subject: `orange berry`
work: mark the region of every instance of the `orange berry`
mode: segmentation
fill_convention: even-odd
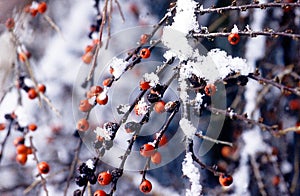
[[[143,180],[139,187],[139,188],[142,193],[149,193],[152,189],[152,185],[150,181],[148,180]]]
[[[280,177],[277,175],[272,178],[272,183],[274,186],[278,186],[280,182]]]
[[[27,60],[27,56],[24,52],[20,52],[18,55],[18,57],[21,62],[25,62]]]
[[[168,143],[168,139],[165,134],[161,137],[159,144],[159,148],[160,147]],[[155,137],[155,141],[156,140],[158,136],[158,132]]]
[[[143,48],[140,52],[140,54],[141,58],[146,59],[144,58],[149,58],[151,53],[151,51],[147,48]]]
[[[39,10],[30,8],[30,12],[31,16],[35,17],[37,15],[38,11]]]
[[[111,83],[113,79],[112,78],[108,78],[103,81],[103,86],[105,86],[110,87],[111,85]]]
[[[26,154],[27,156],[28,147],[23,144],[19,144],[16,148],[17,155],[18,154]]]
[[[204,89],[206,95],[211,96],[213,96],[215,94],[216,90],[216,86],[213,84],[207,84]]]
[[[108,97],[105,93],[101,93],[97,96],[96,100],[99,105],[103,105],[107,104],[108,100]]]
[[[5,123],[0,123],[0,131],[4,130],[6,127]]]
[[[41,174],[45,174],[49,173],[50,169],[50,167],[48,163],[43,161],[44,162],[41,162],[37,165],[39,173]]]
[[[13,18],[9,18],[7,19],[5,24],[7,29],[10,30],[12,30],[14,28],[15,24],[14,19]]]
[[[140,154],[145,157],[149,157],[153,155],[155,153],[154,146],[150,144],[144,144],[140,149]]]
[[[233,153],[233,148],[229,146],[223,146],[221,150],[221,155],[226,158],[228,158],[232,157]]]
[[[155,152],[151,157],[151,161],[155,164],[160,164],[161,162],[161,153],[157,152]]]
[[[37,129],[37,125],[33,123],[31,124],[30,124],[27,126],[28,130],[33,131],[35,131]]]
[[[98,176],[97,180],[99,184],[105,186],[103,185],[107,185],[111,182],[112,178],[112,175],[108,172],[101,172]]]
[[[101,190],[98,190],[94,192],[94,196],[106,196],[107,195],[105,191]]]
[[[300,99],[294,99],[290,101],[289,102],[289,108],[292,110],[299,110],[300,108]]]
[[[15,137],[13,144],[14,142],[14,146],[17,146],[21,144],[24,144],[25,138],[23,137],[17,137],[16,139]]]
[[[44,93],[45,93],[46,89],[46,86],[43,84],[39,84],[38,87],[39,92]]]
[[[144,44],[147,43],[149,36],[148,34],[142,34],[140,38],[140,44]]]
[[[240,36],[236,33],[231,33],[230,35],[229,33],[228,40],[231,45],[235,45],[238,44],[239,40],[240,42]]]
[[[232,176],[228,175],[222,174],[219,176],[219,183],[223,186],[230,186],[232,184],[233,180]]]
[[[90,64],[93,58],[93,53],[92,52],[89,52],[85,53],[82,57],[82,61],[87,64]]]
[[[16,161],[22,165],[26,165],[25,164],[27,161],[27,154],[17,154],[16,157]]]
[[[104,89],[100,86],[93,86],[90,88],[90,92],[94,95],[93,96],[100,94],[103,90]]]
[[[150,83],[145,81],[140,81],[140,89],[142,90],[146,90],[150,88]]]
[[[38,95],[35,89],[34,88],[30,88],[28,92],[27,91],[29,99],[35,99]]]
[[[27,155],[30,154],[34,153],[33,152],[32,148],[31,147],[27,147]]]
[[[77,123],[77,129],[80,131],[84,131],[88,130],[89,126],[89,125],[88,121],[84,118],[82,119],[80,119]]]
[[[46,2],[41,2],[40,4],[39,2],[38,8],[38,12],[42,14],[46,12],[47,8],[47,6]]]
[[[85,48],[85,53],[91,52],[92,51],[94,47],[91,45],[87,45]]]
[[[298,129],[300,128],[300,122],[297,122],[296,125],[297,128],[298,126],[297,130]],[[295,133],[300,134],[300,130],[296,131],[295,132]]]
[[[90,111],[91,107],[92,109],[92,106],[87,99],[83,100],[80,101],[79,110],[83,112],[87,112]]]
[[[158,112],[156,113],[161,113],[165,112],[165,107],[164,109],[165,103],[165,102],[161,100],[157,102],[156,102],[154,106],[154,111]]]

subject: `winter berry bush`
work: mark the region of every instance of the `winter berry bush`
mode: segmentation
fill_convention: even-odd
[[[299,195],[300,91],[299,47],[300,29],[300,2],[295,0],[257,1],[205,1],[187,0],[161,1],[131,0],[21,1],[0,2],[0,67],[1,71],[0,108],[0,195],[92,195],[96,196],[115,195],[187,195],[191,196],[206,195]]]

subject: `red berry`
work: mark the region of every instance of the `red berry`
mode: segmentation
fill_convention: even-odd
[[[46,86],[43,84],[39,84],[38,87],[39,92],[44,93],[45,93],[46,89]]]
[[[140,54],[141,58],[146,59],[144,58],[149,58],[151,53],[151,51],[147,48],[143,48],[140,52]]]
[[[92,86],[90,89],[91,94],[93,94],[93,96],[100,94],[103,90],[104,89],[100,86]]]
[[[92,52],[93,48],[93,46],[91,45],[87,45],[85,48],[85,53]]]
[[[77,129],[80,131],[84,131],[88,130],[89,126],[89,125],[88,121],[84,118],[82,119],[80,119],[77,123]]]
[[[231,45],[235,45],[238,44],[239,40],[240,42],[240,36],[236,33],[231,33],[230,35],[229,33],[228,40]]]
[[[140,154],[145,157],[149,157],[155,153],[154,146],[150,144],[144,144],[140,149]]]
[[[215,94],[216,90],[216,86],[213,84],[207,84],[204,89],[206,95],[209,96],[213,96]]]
[[[274,186],[278,186],[280,182],[280,177],[277,175],[272,178],[272,183]]]
[[[157,152],[155,152],[151,157],[151,161],[155,164],[160,164],[161,162],[161,153]]]
[[[140,81],[140,89],[142,90],[146,90],[150,88],[150,83],[145,81]]]
[[[98,190],[94,192],[94,196],[106,196],[106,192],[102,190]]]
[[[27,126],[28,130],[33,131],[35,131],[37,129],[37,125],[33,123],[31,124],[30,124]]]
[[[90,64],[93,58],[93,53],[92,52],[88,52],[83,55],[82,56],[82,61],[87,64]]]
[[[148,180],[143,180],[139,187],[139,188],[142,193],[149,193],[152,189],[152,185],[150,181]]]
[[[79,110],[83,112],[87,112],[90,111],[91,107],[92,109],[92,106],[87,99],[83,100],[80,101]]]
[[[25,164],[27,161],[27,154],[17,154],[16,157],[16,161],[22,165],[26,165]]]
[[[140,44],[144,44],[147,43],[149,36],[148,34],[142,34],[140,38]]]
[[[28,92],[28,95],[29,99],[35,99],[38,95],[35,89],[34,88],[30,88]]]
[[[18,154],[26,154],[27,156],[28,147],[23,144],[19,144],[16,148],[17,155]]]
[[[15,24],[14,19],[13,18],[9,18],[7,19],[5,24],[7,29],[10,30],[12,30],[14,28]]]
[[[50,171],[50,167],[48,163],[43,161],[44,162],[40,162],[37,167],[38,167],[39,173],[42,174],[46,174]]]
[[[47,6],[46,2],[41,2],[40,4],[39,2],[38,8],[38,12],[42,14],[46,12],[47,8]]]
[[[24,144],[25,138],[23,137],[17,137],[16,139],[15,137],[13,144],[14,142],[14,146],[17,146],[21,144]]]
[[[228,175],[222,174],[219,176],[219,183],[223,186],[230,186],[232,184],[233,180],[232,176]]]
[[[107,185],[111,182],[112,178],[112,175],[108,172],[102,172],[98,175],[98,179],[97,179],[99,184],[105,186],[103,185]]]
[[[164,145],[168,143],[168,137],[167,139],[166,135],[163,135],[161,138],[159,143],[159,147]],[[158,132],[155,136],[155,140],[156,140],[158,136]]]
[[[0,123],[0,131],[4,130],[6,127],[5,123]]]
[[[37,15],[38,11],[39,10],[30,8],[30,12],[31,16],[35,17]]]
[[[162,113],[165,112],[165,107],[164,109],[165,103],[165,102],[161,100],[157,102],[156,102],[154,106],[154,111],[158,113]]]
[[[21,62],[25,62],[28,58],[26,54],[27,53],[21,52],[18,54],[18,57]]]
[[[289,108],[292,110],[299,110],[300,108],[300,100],[298,99],[294,99],[290,101],[289,102]]]
[[[103,81],[103,86],[105,86],[110,87],[111,85],[111,83],[113,79],[112,78],[108,78]]]
[[[106,93],[101,93],[97,96],[96,100],[99,105],[103,105],[107,104],[108,100],[108,95],[107,97]]]

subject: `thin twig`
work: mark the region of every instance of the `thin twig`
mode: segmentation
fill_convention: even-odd
[[[299,153],[300,145],[300,138],[296,136],[295,135],[296,139],[295,137],[294,155],[294,159],[293,168],[294,168],[292,182],[291,181],[290,191],[291,193],[295,193],[295,191],[296,191],[299,184],[298,185],[299,179],[299,172],[300,174],[299,167],[299,157],[300,151]]]
[[[276,38],[276,37],[280,36],[285,37],[289,37],[295,39],[295,40],[300,39],[300,34],[291,33],[287,32],[277,32],[272,30],[266,31],[257,31],[248,30],[244,31],[240,31],[236,33],[241,36],[255,37],[258,36],[268,36]],[[194,33],[193,36],[199,38],[208,38],[223,37],[227,37],[232,33],[230,32],[213,32],[211,33]]]
[[[265,186],[262,180],[262,177],[259,170],[259,166],[256,161],[254,156],[250,156],[250,159],[254,174],[255,178],[256,178],[257,184],[259,188],[260,194],[263,196],[267,196],[267,194],[265,190]]]
[[[236,113],[229,111],[219,109],[211,107],[207,107],[206,109],[207,109],[213,113],[217,115],[221,114],[224,115],[229,118],[235,120],[237,119],[249,124],[253,125],[257,125],[258,126],[264,131],[264,130],[268,130],[270,132],[274,135],[278,135],[277,134],[276,130],[278,130],[278,126],[276,125],[270,126],[263,123],[262,122],[251,119],[248,119],[246,114],[242,115],[240,115]]]
[[[204,163],[195,155],[193,147],[193,141],[191,140],[190,139],[188,147],[188,151],[192,153],[192,157],[193,161],[194,161],[200,165],[202,169],[205,169],[209,171],[215,175],[216,176],[224,175],[226,173],[218,171],[217,172],[217,168],[216,167],[212,167],[207,165]]]
[[[228,142],[215,139],[212,138],[202,134],[203,133],[196,133],[195,135],[200,138],[205,140],[210,141],[216,144],[220,144],[227,145],[232,147],[234,145],[230,142]]]
[[[279,7],[277,8],[294,7],[300,7],[300,3],[299,2],[291,3],[275,2],[271,2],[269,3],[261,3],[255,4],[255,3],[243,5],[232,5],[224,7],[216,8],[208,8],[204,9],[202,8],[198,8],[195,12],[195,13],[200,14],[212,13],[215,12],[221,14],[225,11],[236,10],[241,11],[245,11],[248,9],[261,9],[272,8]]]
[[[123,22],[125,22],[125,18],[123,12],[119,3],[118,0],[115,0],[115,3],[117,6],[120,14]]]
[[[276,81],[264,78],[260,76],[258,76],[254,74],[249,74],[248,77],[250,78],[266,84],[272,85],[272,86],[276,87],[282,91],[288,91],[298,96],[300,96],[300,90],[296,88],[292,88],[281,84],[276,82]]]
[[[32,149],[32,153],[34,157],[35,162],[36,160],[36,164],[38,167],[39,161],[36,154],[37,150],[33,144],[33,138],[34,137],[30,136],[30,146]],[[43,175],[39,173],[38,176],[40,176],[41,181],[44,191],[46,195],[47,196],[48,196],[48,192],[46,184],[46,180],[43,176]]]
[[[55,31],[59,34],[60,34],[60,35],[64,41],[65,40],[66,40],[63,35],[62,31],[60,29],[55,23],[52,19],[53,18],[51,18],[47,15],[43,14],[43,17]]]
[[[76,167],[78,161],[80,150],[83,142],[80,138],[79,141],[78,145],[75,150],[75,154],[71,165],[69,170],[69,174],[67,178],[67,182],[66,186],[64,190],[64,196],[67,196],[69,185],[70,187],[70,182],[73,176],[74,171]]]
[[[92,62],[92,66],[88,75],[86,79],[86,82],[89,82],[93,77],[95,69],[97,66],[97,59],[100,49],[102,45],[102,38],[103,34],[104,26],[106,23],[106,19],[107,11],[108,1],[110,0],[105,0],[104,9],[103,7],[102,15],[102,19],[99,31],[99,41],[96,47],[96,49],[93,58]]]
[[[14,121],[15,120],[10,120],[6,135],[3,141],[0,146],[1,146],[0,157],[0,164],[1,162],[2,159],[5,146],[6,143],[11,132],[11,128]]]
[[[24,195],[26,195],[34,188],[41,183],[41,179],[38,179],[36,180],[26,188],[23,192]],[[56,176],[56,175],[66,171],[69,170],[65,168],[63,169],[62,169],[49,175],[46,177],[45,178],[45,179],[49,179]]]

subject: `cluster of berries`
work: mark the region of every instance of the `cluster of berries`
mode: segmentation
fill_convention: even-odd
[[[28,98],[30,99],[34,99],[39,96],[38,95],[39,93],[43,93],[44,94],[46,90],[46,86],[43,84],[38,84],[37,88],[33,87],[30,87],[26,84],[25,79],[28,77],[24,76],[20,76],[16,82],[16,87],[20,89],[22,89],[28,94]]]
[[[46,12],[47,8],[47,3],[45,2],[41,2],[39,3],[35,1],[31,1],[33,2],[31,4],[26,6],[24,10],[26,13],[30,13],[31,15],[31,16],[35,17],[38,13],[43,14]]]

